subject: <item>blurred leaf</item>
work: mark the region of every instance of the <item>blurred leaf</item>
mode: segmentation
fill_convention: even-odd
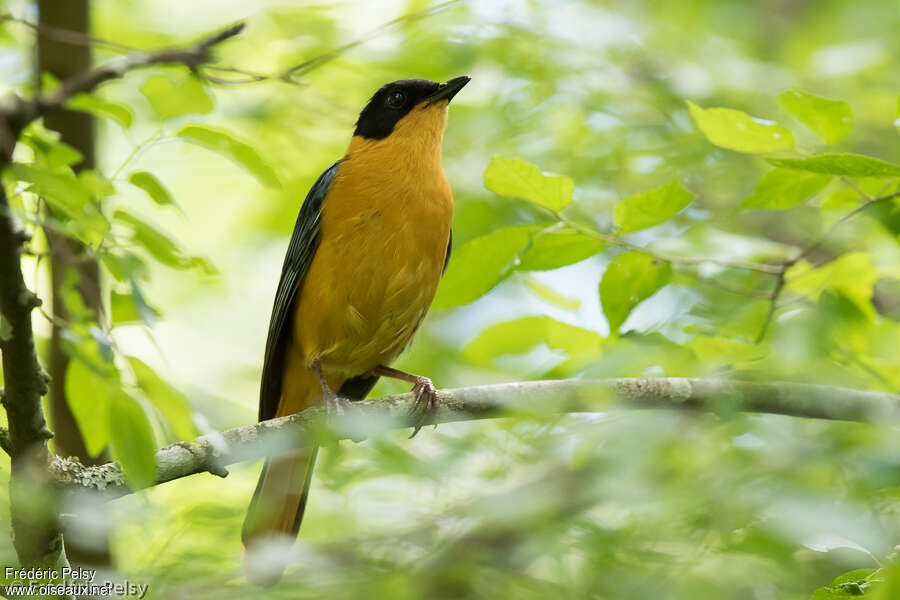
[[[819,97],[799,90],[793,89],[782,93],[778,97],[779,106],[786,112],[808,127],[821,137],[829,145],[835,144],[851,130],[853,123],[852,109],[848,103],[841,101],[835,101]]]
[[[110,299],[111,313],[113,326],[138,323],[154,324],[161,314],[156,308],[149,305],[144,298],[136,281],[131,279],[131,292],[126,294],[113,291]]]
[[[621,233],[628,233],[657,225],[667,220],[678,213],[694,200],[696,196],[684,188],[679,181],[675,180],[661,187],[629,196],[620,201],[614,208],[614,220]]]
[[[598,352],[603,339],[598,333],[565,323],[546,316],[530,316],[489,326],[464,348],[463,353],[466,357],[474,362],[488,362],[497,357],[509,354],[525,354],[544,342],[549,348],[563,350],[571,359]]]
[[[66,108],[88,113],[101,118],[111,119],[126,129],[131,127],[134,115],[132,109],[127,105],[97,98],[96,96],[82,93],[74,96],[66,103]]]
[[[152,428],[146,414],[138,401],[121,391],[112,397],[109,406],[109,438],[114,458],[121,464],[126,478],[132,487],[141,488],[152,485],[155,481],[157,472],[155,458],[156,444]]]
[[[831,176],[787,169],[774,169],[760,178],[754,187],[753,193],[745,198],[741,204],[741,209],[760,209],[785,210],[801,204],[822,190],[832,180]]]
[[[212,111],[214,107],[213,99],[197,78],[192,75],[183,76],[174,82],[168,77],[164,75],[155,75],[148,78],[141,86],[140,91],[144,95],[160,118],[166,120],[189,114],[206,114]]]
[[[115,280],[122,282],[131,282],[131,280],[142,280],[146,281],[149,277],[149,271],[147,265],[140,257],[133,253],[125,251],[123,252],[111,252],[107,251],[100,254],[102,263]]]
[[[446,308],[468,303],[482,296],[508,276],[518,255],[527,246],[535,226],[519,226],[505,228],[472,240],[462,246],[458,251],[454,251],[447,270],[441,282],[433,304],[433,308]]]
[[[873,319],[876,314],[872,303],[873,287],[878,278],[878,273],[870,255],[864,252],[852,252],[840,256],[834,260],[818,268],[814,268],[808,263],[802,262],[787,270],[785,290],[809,299],[814,300],[826,289],[832,289],[838,291],[855,304],[868,318]]]
[[[137,243],[152,256],[161,263],[176,269],[187,269],[195,267],[200,267],[208,271],[212,267],[201,257],[187,256],[177,244],[170,237],[142,219],[121,209],[114,212],[114,220],[129,226],[133,233],[133,240]]]
[[[791,131],[773,122],[756,119],[741,111],[723,108],[713,108],[705,109],[687,100],[690,113],[697,126],[710,142],[718,146],[745,153],[763,153],[794,148],[794,138]]]
[[[138,385],[146,397],[160,412],[169,424],[179,440],[190,440],[199,434],[191,416],[190,406],[186,397],[174,387],[164,380],[151,368],[138,358],[128,355],[128,360],[134,372]]]
[[[866,177],[895,177],[900,176],[900,166],[878,159],[862,155],[846,153],[831,153],[818,155],[803,159],[767,159],[773,166],[831,175]]]
[[[91,456],[98,456],[107,444],[109,437],[109,407],[113,398],[121,393],[118,376],[110,362],[108,372],[101,374],[90,367],[81,360],[72,359],[67,370],[65,386],[67,400],[86,445],[87,450]]]
[[[271,187],[279,186],[278,178],[273,170],[269,167],[252,147],[245,143],[236,139],[229,132],[200,124],[190,124],[178,131],[176,136],[196,143],[208,149],[221,154],[233,160],[243,167],[265,185]]]
[[[669,262],[659,261],[651,256],[640,252],[627,252],[615,258],[609,265],[604,273],[599,286],[600,297],[603,311],[609,323],[611,334],[616,334],[631,312],[638,304],[651,296],[670,281],[672,273]]]
[[[574,184],[571,178],[555,175],[545,175],[535,166],[521,159],[506,159],[494,156],[484,174],[484,184],[486,188],[502,196],[521,198],[556,212],[571,204]]]
[[[68,217],[66,221],[62,222],[66,232],[92,247],[98,247],[105,237],[109,229],[109,223],[93,200],[94,189],[89,186],[99,181],[86,176],[79,179],[68,167],[53,170],[35,165],[26,165],[17,163],[13,166],[17,179],[32,183],[30,190],[39,195],[55,210],[62,216]]]
[[[174,205],[174,201],[171,195],[158,179],[153,174],[146,171],[136,171],[129,174],[128,181],[144,191],[157,204],[162,206],[167,205]]]
[[[555,228],[542,231],[535,235],[527,249],[523,252],[519,263],[516,268],[521,271],[541,271],[550,270],[576,263],[596,255],[603,251],[605,247],[605,243],[589,235],[567,228]]]
[[[35,126],[29,126],[23,133],[20,140],[35,152],[35,164],[52,167],[66,167],[82,162],[83,154],[71,146],[61,141],[57,133]]]
[[[577,311],[581,304],[578,299],[566,296],[543,284],[532,276],[526,276],[525,281],[529,288],[546,301],[566,310]]]
[[[817,589],[809,600],[831,600],[851,598],[863,596],[869,586],[867,579],[875,571],[872,569],[857,569],[844,574],[838,577],[828,586]]]

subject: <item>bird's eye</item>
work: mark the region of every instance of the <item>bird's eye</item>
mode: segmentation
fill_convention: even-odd
[[[406,101],[406,96],[403,92],[399,91],[394,91],[389,94],[386,101],[388,107],[395,109],[402,107]]]

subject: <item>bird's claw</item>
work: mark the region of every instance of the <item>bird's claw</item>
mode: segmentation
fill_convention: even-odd
[[[408,439],[414,438],[430,416],[434,416],[440,405],[440,401],[436,389],[431,380],[425,377],[419,377],[414,386],[412,391],[414,394],[414,402],[408,414],[410,418],[414,418],[414,430]]]
[[[326,414],[331,418],[344,416],[345,412],[356,410],[356,408],[349,399],[343,398],[333,393],[324,395],[323,402]]]

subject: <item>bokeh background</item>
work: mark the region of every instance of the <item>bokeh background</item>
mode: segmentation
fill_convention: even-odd
[[[822,141],[779,109],[777,95],[794,87],[851,104],[855,122],[839,148],[900,162],[898,119],[900,4],[883,0],[715,0],[606,2],[519,0],[465,0],[430,9],[428,2],[295,2],[95,0],[91,12],[94,35],[140,49],[180,43],[246,19],[246,33],[218,49],[219,65],[271,74],[360,40],[289,82],[196,85],[184,69],[154,67],[103,86],[97,97],[129,107],[132,125],[98,120],[99,170],[117,184],[111,206],[124,206],[170,234],[197,267],[175,269],[150,259],[140,293],[160,313],[154,323],[118,323],[110,334],[118,353],[139,357],[188,400],[193,427],[201,433],[254,422],[267,322],[284,252],[301,202],[315,178],[345,151],[358,111],[380,84],[416,76],[441,81],[467,73],[473,80],[452,103],[443,159],[455,196],[454,247],[504,228],[546,221],[538,207],[485,190],[483,175],[493,156],[517,157],[576,182],[571,216],[603,232],[613,229],[613,206],[624,197],[679,179],[698,199],[677,218],[627,239],[680,255],[739,260],[786,258],[855,205],[837,180],[814,200],[784,211],[741,211],[740,204],[769,166],[762,158],[715,147],[696,129],[685,102],[733,108],[792,128],[800,155],[823,151]],[[111,535],[116,569],[133,581],[149,582],[152,598],[651,598],[806,599],[841,573],[884,564],[900,541],[900,447],[896,426],[836,423],[771,416],[640,411],[617,411],[555,418],[529,416],[428,428],[409,442],[405,431],[323,449],[299,543],[287,554],[293,563],[281,585],[265,590],[247,586],[241,569],[240,524],[261,464],[236,464],[227,479],[196,475],[115,501],[92,514]],[[601,308],[597,287],[617,248],[558,269],[529,272],[511,268],[503,281],[470,303],[431,311],[415,341],[395,366],[430,376],[440,388],[553,377],[728,376],[815,382],[894,391],[900,382],[896,293],[900,290],[896,213],[893,208],[852,222],[809,261],[818,268],[851,249],[869,258],[827,277],[874,307],[863,321],[819,299],[820,290],[799,290],[778,313],[762,345],[753,343],[769,304],[723,288],[772,289],[766,276],[709,265],[675,269],[671,282],[635,309],[615,336]],[[271,186],[228,158],[172,137],[188,122],[219,126],[251,146],[280,183]],[[12,21],[0,27],[0,92],[32,87],[34,32]],[[150,171],[163,183],[178,206],[159,206],[125,179],[134,170]],[[26,264],[38,295],[48,293],[47,265]],[[6,1],[1,10],[36,21],[31,3]],[[16,561],[9,537],[2,531],[0,555],[5,565]],[[373,395],[407,391],[397,382],[381,382]],[[178,439],[157,426],[158,444]],[[859,182],[874,195],[884,180]],[[167,97],[179,98],[175,109],[159,108]],[[48,335],[49,324],[36,315],[40,335]],[[118,54],[100,47],[97,61]],[[501,329],[492,325],[538,316]]]

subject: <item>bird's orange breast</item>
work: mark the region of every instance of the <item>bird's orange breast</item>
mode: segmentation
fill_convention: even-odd
[[[389,364],[409,342],[434,297],[441,276],[449,240],[453,205],[451,192],[441,166],[439,138],[426,148],[403,147],[403,136],[392,137],[391,142],[354,139],[323,204],[320,244],[303,282],[295,311],[291,363],[307,365],[319,358],[329,380],[338,381],[367,372],[380,364]],[[421,136],[410,139],[421,145]]]

